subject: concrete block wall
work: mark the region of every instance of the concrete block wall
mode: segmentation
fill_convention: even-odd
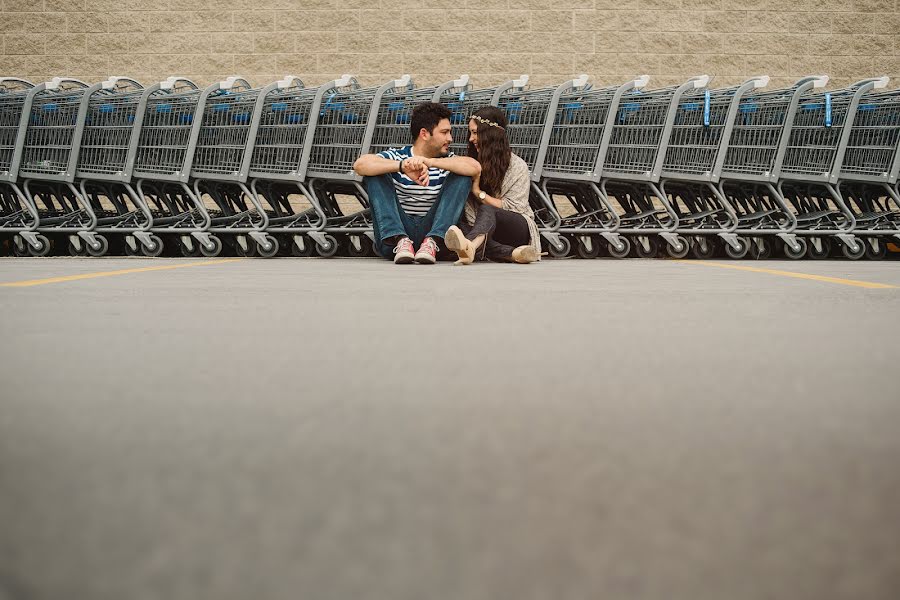
[[[128,75],[148,83],[178,73],[203,84],[237,73],[260,85],[293,73],[311,86],[350,72],[366,84],[376,84],[409,72],[420,85],[439,83],[468,72],[477,86],[489,86],[528,72],[536,85],[559,82],[583,71],[598,83],[619,83],[643,72],[652,76],[651,87],[672,84],[702,72],[715,75],[714,85],[730,84],[754,75],[769,74],[773,85],[785,85],[809,73],[828,73],[836,86],[867,76],[890,75],[900,85],[900,0],[417,0],[411,3],[379,0],[0,0],[0,76],[16,76],[38,81],[65,74],[93,82],[111,75]]]

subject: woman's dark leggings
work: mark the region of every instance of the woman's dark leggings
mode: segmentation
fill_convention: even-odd
[[[480,235],[485,235],[485,242],[477,254],[476,259],[510,260],[514,249],[519,246],[531,244],[531,236],[527,221],[521,214],[497,208],[488,204],[483,204],[477,207],[475,222],[470,226],[464,220],[458,225],[468,240],[473,240]]]

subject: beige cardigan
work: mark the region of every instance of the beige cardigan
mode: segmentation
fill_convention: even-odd
[[[531,244],[539,256],[541,252],[540,237],[534,219],[534,214],[530,205],[529,200],[531,183],[529,170],[525,161],[516,155],[512,153],[510,164],[502,182],[500,197],[502,209],[518,213],[526,219],[531,235]],[[476,213],[476,208],[470,201],[465,204],[465,221],[470,225],[474,224]]]

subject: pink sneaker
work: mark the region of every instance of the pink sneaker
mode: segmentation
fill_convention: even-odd
[[[393,250],[394,256],[393,262],[396,264],[412,264],[417,257],[414,253],[414,246],[412,240],[407,237],[402,237]]]
[[[415,255],[415,261],[420,264],[435,264],[436,260],[436,255],[438,251],[438,244],[430,237],[426,237]]]

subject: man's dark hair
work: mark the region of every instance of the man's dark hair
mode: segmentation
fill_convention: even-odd
[[[414,108],[411,115],[410,126],[413,142],[417,140],[421,129],[425,129],[432,134],[434,129],[442,119],[450,119],[452,115],[451,111],[446,107],[440,104],[427,102],[420,104]]]

